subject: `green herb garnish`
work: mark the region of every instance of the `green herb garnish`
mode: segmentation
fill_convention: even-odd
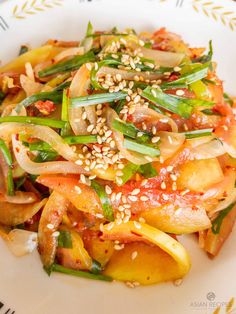
[[[224,219],[227,215],[234,207],[236,203],[236,202],[235,202],[231,204],[227,207],[219,212],[218,216],[214,219],[212,223],[212,227],[211,229],[214,234],[219,234],[220,230],[222,224]]]
[[[213,129],[211,128],[207,128],[209,129],[202,129],[190,131],[183,132],[184,136],[185,134],[186,139],[189,139],[201,137],[208,136],[212,135]]]
[[[45,118],[34,117],[26,116],[7,116],[3,117],[0,117],[0,123],[9,122],[16,122],[20,123],[33,124],[47,126],[54,128],[63,128],[65,124],[65,122],[60,120]]]
[[[151,178],[157,176],[158,174],[157,170],[152,166],[152,163],[146,163],[148,164],[141,165],[138,170],[139,173],[146,178]]]
[[[100,198],[103,210],[103,214],[105,218],[109,221],[114,221],[114,215],[110,199],[109,199],[104,187],[101,184],[94,180],[92,180],[91,185],[91,187],[95,190],[99,197]]]
[[[118,100],[125,99],[127,95],[126,93],[120,92],[116,92],[112,93],[106,93],[96,94],[85,96],[78,97],[74,98],[71,98],[71,106],[74,107],[82,107],[86,106],[99,104],[101,103],[112,102],[116,100]]]
[[[60,233],[58,237],[58,247],[63,248],[69,248],[69,249],[73,248],[72,240],[71,235],[71,233],[69,231],[65,230],[60,230]]]
[[[8,166],[7,181],[7,194],[10,195],[14,195],[14,185],[12,173],[12,168],[13,164],[12,157],[10,151],[5,143],[1,138],[0,141],[0,151],[1,151],[6,162]]]
[[[141,144],[136,142],[136,141],[129,139],[126,138],[124,141],[124,147],[128,149],[139,153],[145,155],[153,157],[156,157],[160,155],[160,150],[156,147],[152,146],[149,144]]]

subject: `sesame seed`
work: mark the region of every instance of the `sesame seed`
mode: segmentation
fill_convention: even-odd
[[[97,218],[102,219],[105,217],[101,214],[99,213],[95,215]]]
[[[86,184],[86,179],[83,173],[82,175],[81,173],[80,177],[80,181],[85,184]]]
[[[98,70],[98,65],[96,61],[94,64],[95,71],[96,70]]]
[[[141,196],[140,199],[142,201],[148,201],[148,197],[146,196]]]
[[[168,140],[170,144],[173,144],[173,141],[170,135],[168,135]]]
[[[165,199],[167,201],[169,199],[168,195],[164,194],[162,196],[164,201]]]
[[[109,231],[110,230],[114,227],[114,222],[112,222],[106,225],[106,229]]]
[[[164,189],[162,190],[166,189],[166,185],[164,181],[161,183],[161,189]]]
[[[151,141],[153,142],[151,143],[157,143],[160,139],[160,137],[156,137],[158,136],[154,137],[153,137]]]
[[[134,189],[131,193],[131,195],[136,195],[140,193],[140,189],[136,188],[138,189]]]
[[[166,172],[171,172],[172,171],[174,167],[172,166],[167,166],[166,170],[168,171]]]
[[[86,63],[86,68],[90,71],[91,71],[92,67],[90,63]]]
[[[81,194],[81,192],[82,192],[80,187],[79,186],[75,186],[75,189],[76,193]]]
[[[116,182],[118,185],[122,185],[123,184],[123,180],[119,177],[116,177]]]
[[[176,182],[173,182],[172,187],[173,191],[176,191],[177,190],[177,186]]]
[[[132,261],[133,260],[137,257],[138,253],[139,252],[136,251],[132,252],[131,257]]]
[[[172,73],[170,72],[164,72],[165,77],[166,76],[168,76]]]
[[[109,195],[112,193],[112,188],[111,190],[110,186],[106,185],[105,188],[106,193]]]
[[[177,176],[175,174],[171,174],[170,177],[172,181],[176,181],[177,180]]]
[[[177,90],[176,93],[176,95],[181,96],[182,96],[186,93],[182,90]]]
[[[89,175],[89,180],[94,180],[96,177],[96,175],[91,175],[90,177]]]
[[[182,69],[180,67],[176,66],[175,68],[174,66],[174,71],[177,72],[178,72]]]
[[[104,226],[102,222],[99,227],[101,232],[105,231],[104,230]]]
[[[54,229],[54,225],[50,223],[48,225],[47,223],[47,228],[51,230]]]
[[[54,237],[58,237],[60,234],[60,232],[58,231],[56,231],[52,233],[53,238]]]
[[[187,189],[181,192],[182,197],[183,196],[187,194],[187,193],[191,190]]]
[[[164,159],[161,155],[159,158],[159,161],[161,164],[164,163]]]
[[[129,216],[125,216],[123,220],[123,223],[127,223],[128,222],[130,217]]]
[[[83,161],[81,160],[77,160],[74,162],[78,165],[82,165],[83,163]]]
[[[139,220],[140,223],[145,223],[147,221],[142,217],[140,217]]]
[[[139,199],[135,196],[129,195],[128,198],[130,201],[135,202]]]
[[[158,120],[163,123],[168,123],[169,121],[170,120],[166,118],[162,118]]]
[[[154,127],[153,125],[152,130],[153,135],[155,135],[157,131],[155,125]]]
[[[119,201],[121,199],[122,193],[123,192],[118,192],[116,195],[116,200]]]
[[[154,97],[157,97],[157,94],[155,90],[153,89],[151,89],[151,92]]]
[[[134,221],[134,224],[135,228],[140,229],[142,228],[140,227],[142,227],[140,223],[136,221]]]
[[[93,130],[94,126],[95,125],[90,124],[92,125],[90,125],[87,127],[87,131],[90,132]]]

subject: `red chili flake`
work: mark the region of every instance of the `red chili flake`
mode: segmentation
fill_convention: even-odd
[[[47,116],[48,115],[52,112],[55,111],[56,107],[56,106],[53,102],[48,100],[44,101],[40,101],[42,100],[38,101],[33,105],[42,113],[42,114]]]

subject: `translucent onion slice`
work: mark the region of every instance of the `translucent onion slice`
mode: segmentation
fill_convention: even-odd
[[[144,106],[136,106],[135,111],[132,115],[134,120],[134,122],[142,122],[146,119],[148,121],[145,121],[147,125],[151,125],[156,126],[156,125],[162,118],[163,122],[165,120],[167,124],[169,124],[173,132],[178,132],[178,127],[174,120],[167,116],[159,113],[150,108],[148,108]]]
[[[76,97],[83,96],[87,95],[87,91],[89,87],[90,81],[90,72],[86,66],[85,64],[81,66],[81,67],[76,73],[71,83],[69,91],[70,91],[70,97]],[[88,134],[87,127],[88,126],[85,120],[82,119],[83,109],[84,108],[78,108],[72,107],[69,111],[69,121],[72,128],[72,129],[76,135]],[[90,106],[94,108],[86,108],[86,111],[87,115],[92,123],[93,125],[96,121],[96,119],[95,106]]]
[[[209,214],[210,217],[213,217],[215,213],[216,213],[226,208],[230,205],[236,201],[236,188],[233,188],[233,189],[229,195],[225,198],[226,199],[222,201],[218,203],[218,204],[214,210],[210,211]]]
[[[0,202],[0,223],[5,224],[3,225],[13,226],[18,225],[23,223],[34,216],[45,204],[47,200],[48,199],[43,199],[42,201],[31,204],[11,204],[7,202]]]
[[[6,243],[7,245],[10,250],[15,256],[20,257],[33,252],[36,249],[38,241],[37,236],[37,234],[38,233],[20,229],[13,229],[8,235],[8,240],[7,238]]]
[[[52,146],[54,150],[56,150],[60,156],[67,160],[74,161],[78,160],[78,156],[68,144],[64,142],[64,140],[53,130],[47,126],[43,126],[17,123],[2,123],[0,126],[0,136],[5,142],[10,143],[12,135],[20,133],[29,136],[39,139],[46,142]]]
[[[193,158],[198,159],[207,159],[217,157],[222,155],[226,152],[224,147],[220,141],[216,139],[211,140],[211,141],[198,146],[192,149],[191,153],[192,153]]]
[[[163,131],[159,131],[161,132],[157,132],[157,136],[161,137],[160,138],[160,143],[159,145],[162,158],[165,160],[169,158],[175,154],[181,147],[183,144],[185,140],[185,135],[180,133],[169,132]]]
[[[40,92],[43,86],[43,85],[34,81],[27,76],[23,74],[21,75],[20,76],[20,82],[21,86],[25,92],[27,97],[31,96],[32,95]]]
[[[16,204],[29,204],[33,203],[38,200],[38,198],[34,193],[30,192],[17,191],[16,190],[15,195],[11,196],[7,195],[0,195],[0,201],[5,201],[9,203]]]
[[[84,48],[82,47],[71,47],[73,48],[69,48],[61,52],[57,55],[54,58],[54,62],[57,63],[68,57],[74,56],[76,55],[80,55],[84,54]]]
[[[29,158],[28,153],[29,152],[28,148],[23,145],[20,141],[16,140],[16,138],[13,134],[12,138],[13,152],[14,150],[15,157],[20,167],[28,173],[37,175],[38,174],[50,174],[61,173],[66,174],[70,173],[72,174],[87,173],[82,167],[78,165],[73,162],[67,161],[54,161],[39,163],[34,162]]]
[[[123,134],[119,132],[114,130],[112,127],[112,121],[115,119],[119,118],[117,114],[113,109],[109,108],[107,108],[106,116],[107,118],[107,124],[109,127],[113,132],[113,136],[117,147],[121,153],[123,157],[130,161],[131,162],[138,165],[145,164],[149,162],[145,157],[144,155],[137,153],[132,152],[132,153],[125,148],[124,147],[124,138]]]
[[[119,69],[104,66],[100,68],[97,74],[98,77],[101,76],[108,74],[110,74],[114,76],[118,74],[121,75],[122,79],[127,80],[134,80],[136,76],[141,77],[145,80],[157,80],[164,76],[163,75],[159,73],[149,73],[149,74],[145,72],[130,71]]]
[[[103,231],[103,237],[106,239],[112,239],[112,236],[115,235],[120,234],[121,236],[126,234],[129,235],[133,233],[141,237],[145,241],[147,241],[159,247],[168,254],[178,263],[180,271],[180,276],[182,277],[189,271],[191,266],[190,259],[187,252],[183,246],[176,240],[165,233],[147,224],[134,221],[130,221],[128,222],[119,224],[115,222],[110,223],[104,226]]]

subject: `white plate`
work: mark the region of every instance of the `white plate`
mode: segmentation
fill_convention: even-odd
[[[177,288],[170,283],[134,289],[129,289],[124,284],[96,282],[54,274],[49,279],[43,270],[37,253],[23,258],[14,258],[0,239],[0,247],[1,254],[0,263],[0,314],[79,314],[133,313],[140,314],[176,314],[213,313],[217,306],[221,306],[221,313],[226,313],[226,304],[232,297],[236,297],[236,256],[235,252],[236,232],[234,232],[218,257],[212,261],[200,250],[193,236],[181,239],[189,251],[192,258],[192,269],[181,285]],[[32,46],[38,45],[50,38],[73,40],[81,39],[89,19],[97,29],[107,29],[115,25],[119,27],[133,27],[138,30],[154,30],[162,26],[180,34],[193,46],[207,46],[209,39],[213,39],[214,51],[214,58],[219,64],[218,71],[220,76],[225,82],[226,91],[236,95],[236,3],[231,0],[128,0],[96,0],[92,1],[80,0],[28,0],[11,0],[0,4],[0,60],[6,61],[16,56],[20,45],[28,43]]]

